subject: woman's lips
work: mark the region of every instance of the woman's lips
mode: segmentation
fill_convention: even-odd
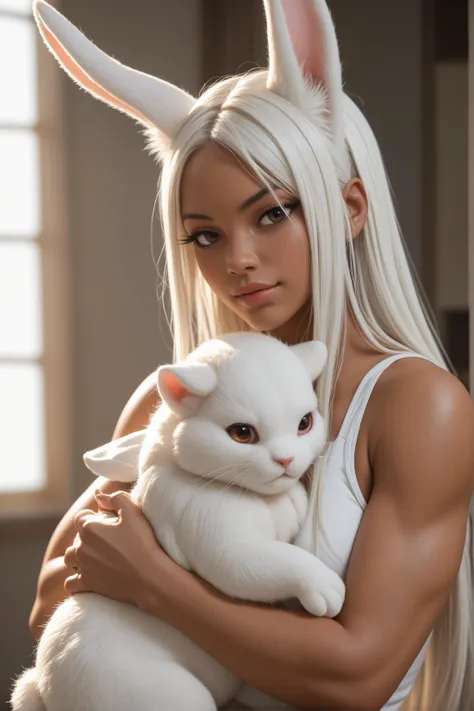
[[[235,297],[239,301],[244,303],[249,306],[260,305],[271,299],[279,285],[277,283],[276,285],[268,288],[260,289],[250,293],[240,295]]]

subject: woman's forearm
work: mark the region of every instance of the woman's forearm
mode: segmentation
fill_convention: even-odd
[[[30,615],[29,622],[30,629],[36,640],[39,640],[43,631],[44,627],[57,605],[67,597],[64,587],[64,583],[69,573],[65,565],[62,556],[50,560],[43,565],[38,583],[38,592]]]
[[[368,709],[364,680],[352,637],[337,621],[312,617],[306,613],[235,601],[221,594],[202,580],[177,567],[175,583],[166,590],[160,580],[151,581],[150,593],[140,606],[148,612],[164,619],[182,632],[244,681],[273,697],[302,709],[358,709],[360,700],[364,697],[361,708]]]

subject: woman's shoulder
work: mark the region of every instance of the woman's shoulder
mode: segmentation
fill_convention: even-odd
[[[472,491],[474,470],[474,406],[469,393],[457,377],[435,364],[423,358],[403,358],[394,363],[380,376],[380,382],[374,393],[373,405],[371,411],[369,436],[372,462],[376,462],[374,477],[386,475],[407,484],[415,478],[428,486],[439,486],[447,492],[450,480],[456,490]]]
[[[125,405],[118,420],[113,437],[115,439],[145,428],[148,426],[150,419],[160,402],[157,389],[156,370],[143,380],[133,393]]]
[[[395,405],[397,410],[405,409],[408,416],[413,407],[419,411],[435,407],[435,411],[441,409],[445,410],[448,405],[456,409],[469,410],[473,409],[473,403],[469,394],[462,382],[454,375],[431,361],[418,357],[401,358],[392,364],[384,371],[379,380],[379,384],[374,393],[374,404],[377,409],[384,410],[390,405]]]

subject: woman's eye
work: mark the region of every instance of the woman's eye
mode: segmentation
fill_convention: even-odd
[[[210,246],[219,240],[220,238],[218,234],[214,232],[210,231],[200,231],[192,234],[180,240],[182,244],[187,244],[194,243],[198,246],[204,248]]]
[[[289,216],[297,206],[300,203],[293,203],[291,204],[287,204],[280,206],[276,206],[266,211],[262,216],[259,221],[259,226],[266,226],[274,224],[281,222],[289,217]]]
[[[247,444],[253,444],[259,441],[258,434],[255,428],[251,425],[244,423],[235,423],[227,428],[226,430],[229,435],[232,439],[238,443]]]
[[[204,247],[211,246],[209,245],[213,244],[219,239],[219,235],[216,233],[208,231],[205,231],[194,234],[195,241],[199,246]]]
[[[298,428],[298,434],[299,436],[307,434],[312,429],[313,423],[313,414],[309,413],[303,417],[300,422]]]

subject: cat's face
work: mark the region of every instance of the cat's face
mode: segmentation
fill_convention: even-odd
[[[274,350],[249,353],[244,352],[222,363],[217,370],[217,384],[212,391],[202,402],[195,412],[179,423],[173,434],[173,450],[176,463],[185,470],[205,478],[236,485],[263,494],[275,494],[288,490],[299,480],[321,452],[326,440],[325,424],[317,409],[317,401],[309,374],[301,362],[289,348],[280,346]]]

